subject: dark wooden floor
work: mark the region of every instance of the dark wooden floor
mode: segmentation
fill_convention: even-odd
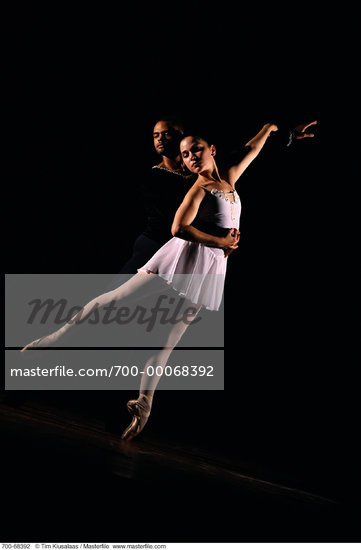
[[[136,439],[129,443],[121,442],[119,435],[129,417],[119,414],[119,424],[108,422],[111,407],[100,415],[97,407],[76,406],[75,395],[53,399],[35,394],[25,395],[4,391],[0,407],[1,433],[6,490],[3,494],[7,507],[6,519],[1,528],[1,541],[81,541],[212,541],[243,542],[310,541],[331,542],[357,540],[357,511],[348,491],[339,491],[339,476],[335,475],[335,487],[328,476],[328,484],[316,473],[308,476],[306,471],[271,460],[253,460],[249,452],[233,452],[231,443],[212,445],[200,429],[198,441],[191,429],[188,442],[187,432],[167,431],[157,428],[157,419]]]

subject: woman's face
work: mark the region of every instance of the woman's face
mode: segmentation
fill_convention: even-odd
[[[212,169],[214,166],[214,162],[213,158],[215,153],[215,149],[213,145],[209,146],[207,142],[198,137],[188,136],[181,141],[180,148],[182,159],[187,168],[192,172],[198,174],[208,169]]]

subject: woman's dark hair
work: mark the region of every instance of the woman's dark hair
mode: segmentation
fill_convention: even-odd
[[[205,132],[200,133],[194,132],[188,132],[182,136],[182,140],[188,137],[191,137],[205,141],[208,145],[208,146],[215,145],[213,138],[209,133]]]

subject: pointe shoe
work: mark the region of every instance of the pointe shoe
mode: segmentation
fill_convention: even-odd
[[[129,441],[140,433],[143,429],[150,415],[151,409],[151,400],[147,396],[143,394],[139,399],[133,400],[128,401],[127,406],[128,410],[133,417],[132,421],[122,434],[121,439]]]
[[[43,341],[47,338],[45,337],[41,337],[31,342],[22,348],[19,352],[23,354],[22,357],[25,360],[31,360],[35,359],[44,358],[44,349],[41,348],[47,347],[47,344]],[[29,351],[30,349],[31,353],[24,353],[22,352]]]
[[[31,359],[44,358],[44,353],[45,353],[43,348],[47,348],[51,347],[55,344],[59,337],[54,333],[49,335],[39,338],[31,342],[25,346],[20,350],[26,360]],[[30,349],[31,353],[24,353],[22,352],[29,351]]]
[[[23,352],[27,350],[38,348],[47,348],[56,346],[57,343],[62,336],[63,330],[64,329],[62,329],[37,339],[31,342],[22,348],[21,352]]]
[[[27,350],[37,348],[42,346],[39,346],[40,341],[43,340],[44,337],[41,338],[39,338],[31,342],[25,346],[21,349],[21,352],[23,352]]]

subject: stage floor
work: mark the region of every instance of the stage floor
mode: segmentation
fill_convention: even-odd
[[[4,391],[0,408],[3,469],[6,487],[3,493],[8,512],[1,528],[1,541],[99,541],[238,542],[315,541],[332,542],[357,540],[356,510],[330,489],[325,490],[312,480],[303,479],[274,465],[252,461],[246,456],[228,453],[226,448],[208,446],[201,436],[199,442],[177,439],[177,433],[162,434],[148,429],[131,442],[122,442],[116,429],[99,416],[65,401],[51,403],[31,396],[23,399]]]

